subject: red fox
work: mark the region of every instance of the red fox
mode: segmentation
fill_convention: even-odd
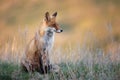
[[[50,65],[49,55],[53,46],[54,40],[55,31],[56,33],[60,33],[63,32],[63,31],[56,22],[56,20],[57,12],[55,12],[51,17],[48,11],[47,13],[46,11],[45,16],[45,17],[43,21],[42,25],[36,33],[34,37],[29,43],[27,46],[25,53],[25,56],[21,63],[22,63],[23,68],[27,71],[30,72],[37,71],[41,73],[47,73],[52,67],[51,63]]]

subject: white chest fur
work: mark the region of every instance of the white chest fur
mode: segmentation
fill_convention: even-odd
[[[45,33],[43,37],[41,39],[43,43],[42,47],[45,51],[50,52],[53,46],[54,42],[54,37],[55,31],[54,33],[54,28],[47,28],[45,31]]]
[[[45,50],[50,51],[52,49],[54,41],[54,35],[51,36],[45,35],[43,39],[44,45],[45,46],[43,46]]]

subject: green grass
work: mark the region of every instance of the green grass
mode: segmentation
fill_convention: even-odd
[[[16,65],[12,63],[2,62],[0,62],[0,80],[25,80],[29,78],[28,74],[25,73],[20,71],[20,66]]]
[[[32,74],[27,73],[22,71],[21,70],[20,66],[10,63],[5,62],[1,62],[0,65],[0,80],[32,80],[30,79],[35,80],[47,79],[50,80],[76,80],[74,79],[81,80],[119,80],[120,76],[120,63],[115,63],[99,64],[94,64],[93,62],[92,67],[88,65],[87,65],[83,62],[78,62],[73,64],[72,62],[64,63],[59,64],[60,68],[61,68],[60,72],[56,74],[57,73],[49,73],[46,78],[44,75],[40,75],[40,74],[36,72]]]

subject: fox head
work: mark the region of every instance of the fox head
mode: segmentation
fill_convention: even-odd
[[[45,17],[43,21],[44,25],[44,27],[49,28],[47,27],[54,29],[54,30],[56,33],[60,33],[64,31],[60,28],[60,27],[56,21],[57,12],[56,12],[50,16],[49,12],[46,12],[45,15]]]

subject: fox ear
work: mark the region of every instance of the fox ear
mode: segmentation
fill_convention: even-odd
[[[48,21],[50,21],[50,16],[49,12],[46,12],[45,15],[45,19]]]
[[[57,16],[57,12],[55,12],[52,16],[56,17]]]

